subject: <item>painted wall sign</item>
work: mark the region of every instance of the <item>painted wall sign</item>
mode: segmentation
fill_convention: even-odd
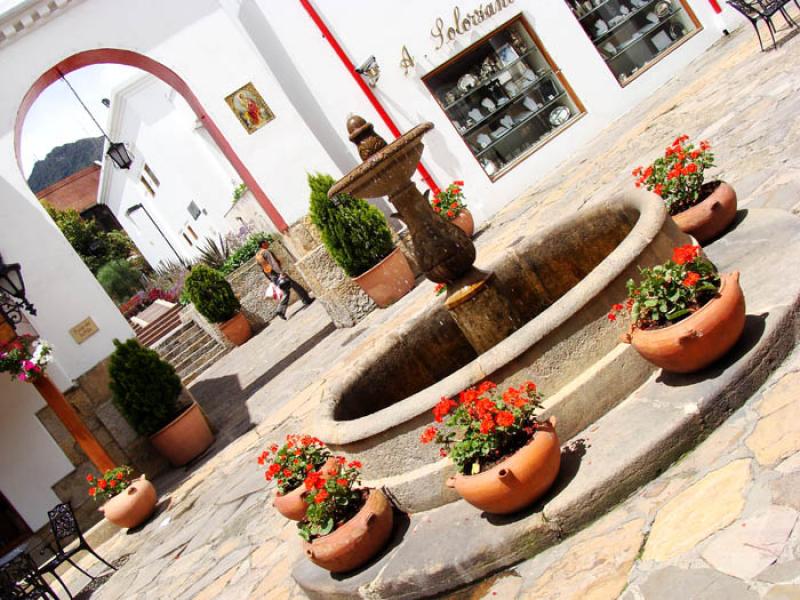
[[[76,343],[80,344],[84,342],[99,330],[96,324],[91,317],[88,317],[70,329],[69,332]]]
[[[251,81],[225,98],[226,103],[230,106],[231,110],[236,114],[246,131],[251,134],[263,126],[270,121],[274,119],[274,115]]]
[[[431,30],[431,35],[437,43],[436,50],[442,48],[446,42],[453,42],[459,35],[463,35],[470,31],[473,27],[478,26],[486,20],[494,16],[514,2],[514,0],[495,0],[481,5],[477,8],[469,12],[462,14],[460,7],[456,6],[453,10],[453,25],[446,27],[445,22],[441,17],[437,18],[434,26]]]

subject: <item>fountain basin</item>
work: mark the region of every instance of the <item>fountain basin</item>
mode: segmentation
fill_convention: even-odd
[[[632,190],[591,205],[580,212],[517,241],[491,264],[478,266],[494,272],[498,289],[509,299],[525,324],[488,351],[478,356],[443,305],[438,303],[380,339],[326,390],[314,433],[330,446],[364,462],[364,477],[373,485],[385,485],[407,512],[418,512],[455,500],[454,493],[443,485],[453,469],[448,460],[439,458],[437,448],[419,443],[420,433],[434,421],[431,410],[442,396],[450,396],[487,378],[504,388],[532,378],[546,397],[544,416],[557,415],[559,438],[567,440],[613,408],[648,377],[654,368],[618,340],[622,328],[606,319],[610,305],[625,298],[625,281],[638,275],[638,267],[650,266],[670,258],[673,247],[689,242],[667,215],[660,199],[646,191]]]

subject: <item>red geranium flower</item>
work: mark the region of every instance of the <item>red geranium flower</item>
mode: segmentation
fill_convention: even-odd
[[[314,502],[317,504],[321,504],[323,502],[327,499],[329,494],[326,490],[322,489],[316,494],[314,498]]]
[[[514,423],[515,418],[512,412],[506,411],[499,411],[496,417],[496,421],[498,426],[505,427],[509,426]]]
[[[424,431],[420,437],[420,441],[424,444],[428,444],[435,439],[437,432],[436,427],[430,426]]]
[[[681,283],[686,287],[694,287],[701,278],[700,274],[693,272],[689,272]]]
[[[679,265],[684,265],[694,260],[699,255],[700,247],[689,244],[679,247],[673,249],[672,261]]]

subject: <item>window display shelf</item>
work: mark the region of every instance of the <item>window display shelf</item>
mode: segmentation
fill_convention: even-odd
[[[649,8],[660,0],[649,0],[646,4],[632,11],[626,15],[624,20],[618,23],[599,36],[592,39],[592,42],[596,45],[616,32],[624,25],[630,22],[632,18],[640,14],[642,14],[645,9]]]
[[[671,18],[683,9],[679,7],[671,12],[670,14],[662,19],[657,23],[648,28],[644,28],[639,31],[642,35],[641,37],[634,39],[621,46],[616,53],[607,60],[613,60],[624,54],[628,50],[636,45],[640,42],[647,39],[652,35],[659,31],[663,26],[667,24]]]
[[[611,2],[618,0],[604,0],[602,3],[596,6],[589,11],[579,17],[579,21],[583,21],[586,18],[592,15],[601,8],[602,8]]]

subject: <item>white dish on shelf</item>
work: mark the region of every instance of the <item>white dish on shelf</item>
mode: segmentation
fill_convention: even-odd
[[[497,105],[500,106],[501,106],[509,102],[509,99],[507,97],[503,96],[497,100]]]
[[[481,100],[481,105],[485,108],[490,112],[493,112],[496,108],[496,104],[490,98],[486,97]]]
[[[569,108],[565,106],[558,106],[550,112],[548,119],[551,125],[555,127],[561,126],[569,120],[571,114]]]
[[[496,140],[500,138],[507,133],[508,133],[509,129],[505,127],[502,126],[490,132],[491,137]]]
[[[462,92],[466,92],[473,88],[477,86],[478,82],[477,78],[471,74],[467,73],[460,78],[457,83],[457,86]]]
[[[477,122],[481,121],[484,117],[483,113],[477,108],[473,108],[468,112],[468,116],[474,120],[476,122]]]
[[[606,52],[611,55],[613,55],[617,52],[617,48],[610,42],[606,42],[602,47],[602,49]]]
[[[481,148],[484,149],[490,145],[492,141],[490,137],[486,133],[482,133],[477,136],[476,141]]]
[[[499,122],[504,126],[509,129],[513,127],[514,125],[514,119],[510,115],[506,115],[500,119]]]
[[[646,20],[653,24],[658,24],[660,20],[656,14],[652,12],[648,12],[645,16]]]
[[[535,100],[528,96],[522,102],[523,106],[532,112],[536,112],[540,107],[540,106]]]

